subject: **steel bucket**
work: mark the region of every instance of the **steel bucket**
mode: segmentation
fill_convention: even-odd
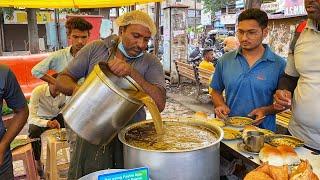
[[[151,121],[144,121],[129,125],[129,126],[121,130],[118,135],[119,140],[124,144],[123,155],[124,153],[124,167],[128,169],[140,167],[148,167],[150,170],[150,178],[154,180],[205,180],[220,179],[220,142],[223,137],[223,130],[219,127],[205,121],[195,120],[180,120],[178,122],[205,127],[213,131],[217,136],[217,141],[205,147],[202,147],[197,149],[181,151],[163,151],[147,150],[135,147],[128,144],[125,139],[125,134],[132,129],[146,123],[154,123]],[[171,119],[165,119],[162,121],[175,121]]]
[[[84,139],[93,144],[107,144],[117,135],[118,131],[126,125],[133,117],[139,109],[143,107],[143,103],[131,97],[125,90],[142,91],[140,86],[135,81],[129,77],[122,78],[118,77],[111,73],[106,63],[105,62],[101,62],[94,66],[93,70],[86,79],[77,92],[66,105],[62,110],[62,113],[66,123],[74,132]]]

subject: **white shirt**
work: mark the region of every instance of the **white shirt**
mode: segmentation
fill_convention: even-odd
[[[308,21],[306,28],[301,34],[295,46],[294,55],[289,54],[287,65],[285,72],[290,76],[299,77],[298,83],[294,93],[292,107],[293,116],[289,124],[289,131],[292,135],[302,139],[305,141],[305,145],[320,150],[320,109],[319,111],[320,103],[320,31],[318,31],[311,20]]]
[[[32,92],[32,94],[30,99],[29,108],[30,114],[29,112],[28,124],[31,124],[36,125],[40,127],[47,127],[47,121],[57,116],[64,105],[66,101],[66,96],[60,93],[61,94],[53,98],[50,93],[48,83],[37,86]]]
[[[57,51],[52,53],[46,58],[33,67],[31,71],[32,75],[38,78],[40,78],[44,76],[49,70],[53,70],[57,73],[59,73],[64,70],[64,69],[73,58],[73,57],[70,51],[71,51],[71,46],[68,47]]]

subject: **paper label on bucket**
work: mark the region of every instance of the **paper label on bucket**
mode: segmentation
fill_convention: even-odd
[[[148,168],[142,167],[143,168],[138,168],[134,169],[126,170],[119,172],[110,173],[101,175],[98,176],[98,180],[149,180],[149,172]]]

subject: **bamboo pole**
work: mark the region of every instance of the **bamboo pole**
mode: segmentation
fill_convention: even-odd
[[[31,53],[32,54],[36,54],[40,52],[39,45],[38,27],[37,22],[36,13],[36,9],[27,9],[28,28],[29,46],[29,50]]]
[[[155,18],[156,30],[157,28],[157,33],[155,37],[154,46],[155,49],[154,50],[155,55],[156,55],[157,57],[159,48],[160,34],[160,16],[161,4],[160,2],[156,2],[155,5],[155,11],[156,15]]]

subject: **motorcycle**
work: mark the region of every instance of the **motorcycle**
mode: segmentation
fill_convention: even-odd
[[[202,59],[202,55],[201,51],[199,47],[195,47],[191,52],[189,55],[188,62],[188,63],[198,66],[200,63]]]

